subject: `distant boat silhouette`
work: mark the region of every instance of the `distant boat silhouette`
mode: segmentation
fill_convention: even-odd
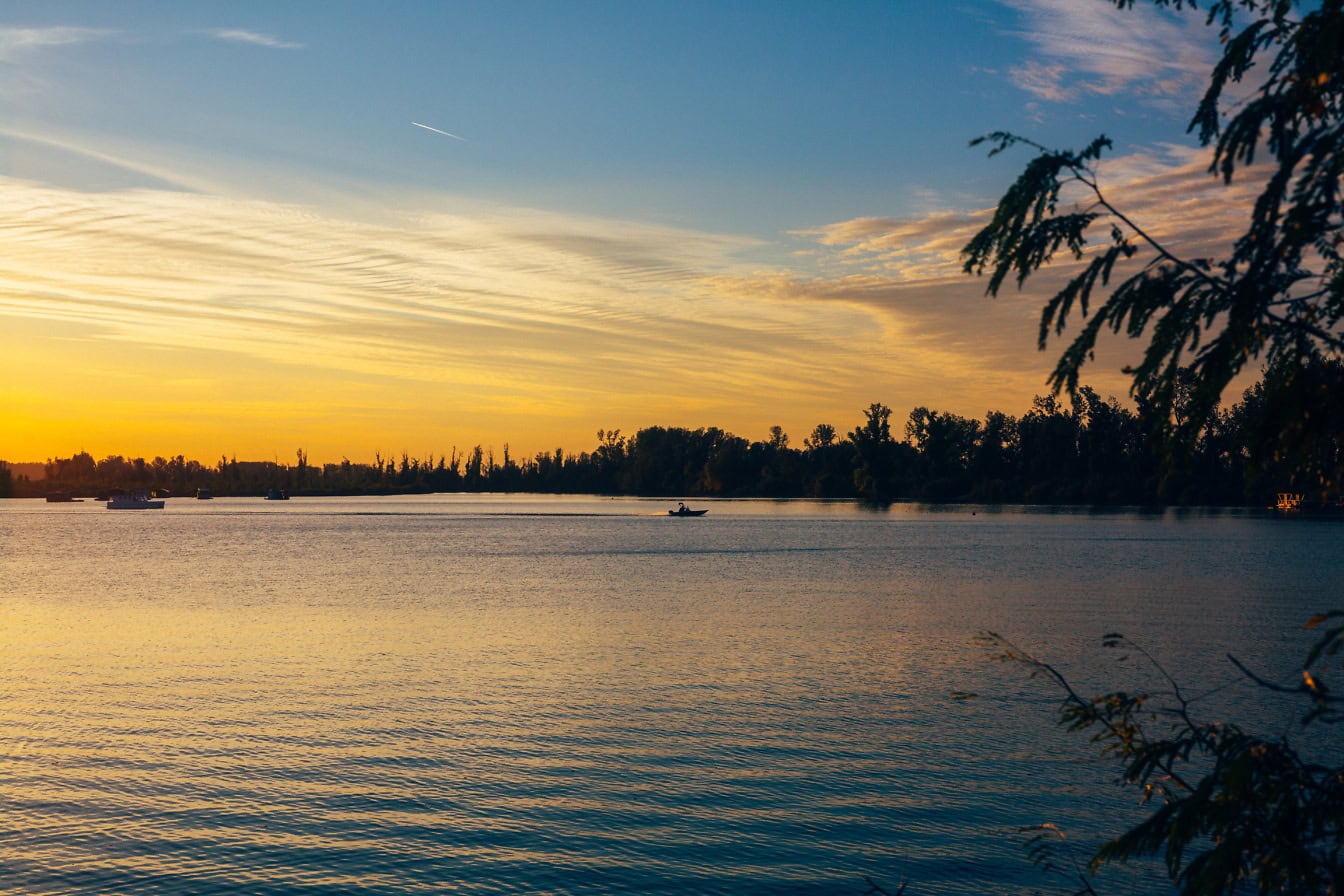
[[[693,510],[689,508],[683,503],[679,501],[677,510],[671,510],[667,511],[668,515],[676,517],[701,516],[707,513],[707,509],[703,509]]]
[[[106,503],[106,509],[121,510],[162,509],[165,505],[164,500],[151,500],[147,490],[136,490],[129,494],[117,494],[110,496]]]

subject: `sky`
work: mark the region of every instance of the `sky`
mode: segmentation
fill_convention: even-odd
[[[43,0],[0,7],[0,459],[22,463],[78,453],[292,461],[300,448],[316,463],[510,446],[514,457],[593,450],[597,430],[715,426],[755,441],[779,424],[797,446],[821,422],[849,432],[878,401],[901,423],[916,405],[981,419],[989,409],[1022,414],[1045,385],[1061,342],[1037,351],[1039,311],[1057,272],[990,299],[981,280],[963,274],[958,254],[1029,156],[1011,152],[991,159],[968,142],[987,131],[1012,130],[1049,146],[1080,147],[1103,132],[1116,142],[1102,169],[1109,196],[1177,246],[1218,242],[1237,226],[1242,191],[1218,189],[1186,125],[1219,48],[1201,15],[1094,0],[541,2],[236,2],[221,4]],[[1083,381],[1123,400],[1131,345],[1105,344]]]

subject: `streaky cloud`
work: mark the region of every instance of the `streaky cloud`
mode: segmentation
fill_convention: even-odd
[[[1128,92],[1147,104],[1164,105],[1186,101],[1198,92],[1214,62],[1214,42],[1202,16],[1136,6],[1122,11],[1109,3],[1068,0],[998,0],[1026,17],[1026,27],[1016,35],[1033,45],[1035,57],[1007,71],[1013,84],[1041,101],[1060,103],[1074,101],[1088,95],[1111,96]]]
[[[315,207],[201,193],[145,189],[88,193],[0,177],[9,205],[0,233],[0,333],[8,320],[42,327],[79,341],[91,364],[114,366],[127,344],[153,347],[143,365],[170,363],[175,378],[229,376],[229,370],[284,369],[307,381],[353,383],[384,400],[432,402],[454,417],[480,420],[509,412],[558,420],[716,426],[726,414],[754,420],[785,406],[799,418],[770,420],[798,429],[897,389],[876,385],[902,376],[913,384],[934,382],[937,366],[903,343],[889,342],[880,316],[857,304],[751,301],[719,278],[748,278],[752,269],[740,256],[759,247],[759,240],[668,225],[478,204],[456,214],[450,196],[431,199],[434,210],[383,210],[371,220]]]
[[[216,29],[210,32],[216,38],[223,41],[241,43],[273,49],[301,49],[305,47],[304,43],[286,41],[272,35],[243,29]]]
[[[141,175],[154,181],[179,189],[197,192],[217,192],[220,188],[219,184],[187,173],[183,169],[166,164],[159,164],[146,160],[145,153],[132,150],[119,152],[114,149],[98,148],[83,140],[76,140],[61,136],[13,128],[0,124],[0,137],[48,147]]]
[[[821,357],[808,327],[790,313],[742,314],[741,309],[692,295],[705,274],[723,270],[749,241],[689,231],[504,209],[492,216],[421,215],[378,225],[329,215],[310,208],[198,194],[148,190],[84,194],[5,179],[13,213],[0,232],[0,314],[82,323],[117,341],[155,340],[330,370],[435,381],[487,381],[522,394],[543,382],[573,390],[630,377],[665,391],[658,372],[675,368],[687,344],[711,350],[719,363],[706,374],[762,389],[769,377],[762,359]],[[820,375],[825,366],[798,363]]]
[[[1045,366],[1023,347],[1034,344],[1042,305],[1099,250],[1090,246],[1080,261],[1062,256],[1018,290],[1006,291],[993,301],[983,295],[985,282],[965,275],[961,250],[992,215],[992,208],[966,211],[940,211],[909,218],[863,217],[792,233],[813,240],[817,249],[810,255],[816,272],[767,272],[747,277],[727,276],[716,279],[716,289],[748,300],[871,310],[885,320],[891,339],[926,358],[941,357],[948,370],[987,376],[1028,374]],[[1245,231],[1246,211],[1271,169],[1263,165],[1247,169],[1231,185],[1209,172],[1210,150],[1165,145],[1104,160],[1100,179],[1107,197],[1161,244],[1187,258],[1216,256]],[[1096,366],[1088,378],[1096,385],[1123,392],[1128,381],[1117,371],[1134,349],[1123,337],[1108,337],[1102,355],[1117,360],[1112,367]],[[1115,278],[1137,273],[1155,254],[1138,240],[1140,252]],[[1061,203],[1090,203],[1093,197],[1080,193],[1063,196]]]
[[[1107,199],[1151,235],[1179,247],[1185,255],[1199,255],[1237,239],[1245,225],[1245,209],[1252,201],[1266,170],[1262,167],[1250,167],[1233,184],[1225,184],[1209,170],[1211,151],[1171,144],[1103,159],[1099,166],[1101,185]],[[794,232],[796,236],[810,238],[835,261],[848,268],[908,281],[920,281],[955,276],[961,267],[960,250],[989,219],[992,209],[931,212],[925,215],[905,218],[863,217]],[[1089,192],[1075,185],[1060,195],[1062,204],[1076,202],[1088,206],[1094,199]],[[1062,258],[1053,265],[1057,269],[1067,268],[1070,262]]]
[[[53,26],[37,28],[9,27],[0,27],[0,61],[10,61],[22,52],[54,47],[76,45],[109,38],[120,33],[111,29],[64,26]]]

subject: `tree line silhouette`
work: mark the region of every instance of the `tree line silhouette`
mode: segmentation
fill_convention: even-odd
[[[1121,505],[1266,505],[1278,491],[1296,491],[1323,503],[1339,492],[1344,469],[1344,413],[1333,400],[1302,408],[1259,383],[1231,407],[1209,413],[1196,439],[1175,458],[1161,431],[1165,422],[1142,406],[1133,411],[1082,386],[1068,404],[1051,395],[1037,397],[1021,417],[990,410],[982,421],[921,406],[910,412],[901,438],[892,432],[891,408],[876,402],[863,411],[861,424],[843,436],[832,424],[818,424],[797,448],[777,425],[765,441],[751,441],[717,428],[646,427],[627,437],[619,429],[598,431],[595,449],[575,454],[559,449],[520,460],[505,445],[500,455],[479,445],[464,453],[393,458],[376,455],[373,461],[311,464],[301,448],[293,464],[220,458],[212,467],[183,457],[127,458],[115,455],[97,460],[86,452],[47,461],[44,480],[29,480],[0,462],[0,496],[37,497],[55,492],[92,497],[118,489],[142,488],[188,496],[203,488],[218,496],[259,496],[277,488],[298,496],[449,492],[581,493],[648,496],[855,499],[874,502],[904,501]],[[1307,425],[1315,431],[1317,450],[1310,463],[1277,461],[1274,446],[1282,428]],[[1344,365],[1323,361],[1315,371],[1321,396],[1344,394]]]

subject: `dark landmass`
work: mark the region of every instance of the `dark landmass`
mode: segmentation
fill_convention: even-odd
[[[1278,412],[1259,385],[1245,393],[1240,403],[1209,418],[1193,448],[1174,458],[1154,422],[1083,386],[1069,407],[1052,396],[1038,397],[1020,418],[992,410],[980,421],[919,406],[910,413],[901,440],[891,434],[890,409],[875,403],[863,412],[863,422],[845,436],[828,424],[819,424],[798,448],[778,426],[766,441],[750,441],[719,429],[644,428],[627,437],[618,430],[598,431],[595,449],[573,455],[561,449],[521,459],[480,446],[439,456],[390,458],[311,465],[301,448],[293,465],[222,457],[212,465],[178,457],[96,459],[87,453],[47,461],[42,480],[20,473],[0,461],[0,497],[96,496],[139,487],[186,497],[204,489],[216,496],[262,496],[279,489],[291,495],[346,495],[446,492],[526,492],[654,496],[855,499],[877,502],[901,501],[1121,505],[1268,506],[1282,491],[1303,494],[1305,506],[1332,507],[1338,500],[1329,487],[1340,481],[1344,426],[1321,441],[1321,463],[1305,475],[1256,447],[1269,443]]]

